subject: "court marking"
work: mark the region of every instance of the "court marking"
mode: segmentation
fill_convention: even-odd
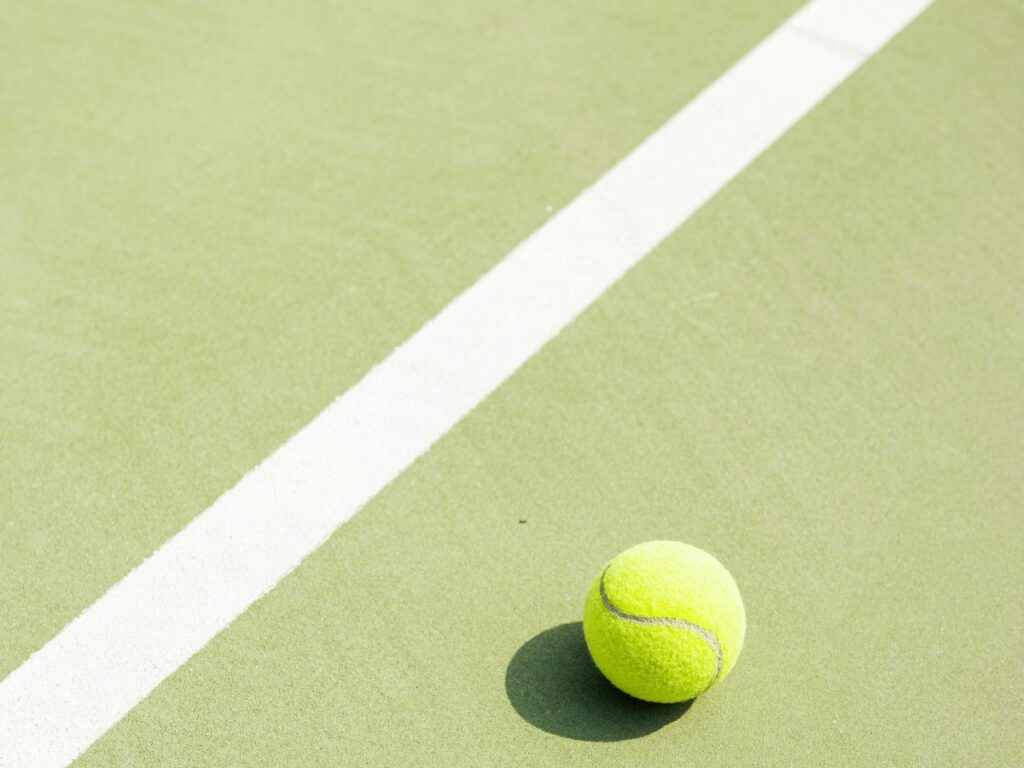
[[[933,0],[811,0],[600,179],[547,222],[308,424],[108,591],[0,683],[0,767],[48,768],[70,763],[306,557],[645,256],[919,14]]]

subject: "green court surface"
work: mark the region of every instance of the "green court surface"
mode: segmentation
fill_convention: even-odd
[[[75,764],[82,766],[557,766],[1024,765],[1024,40],[1024,7],[1015,0],[938,0],[293,571],[107,732]],[[0,680],[117,582],[799,8],[801,0],[496,2],[244,3],[0,3],[0,296]],[[749,612],[746,647],[729,679],[690,706],[646,706],[615,692],[589,663],[579,624],[589,583],[607,560],[634,542],[678,538],[714,552],[736,576]]]

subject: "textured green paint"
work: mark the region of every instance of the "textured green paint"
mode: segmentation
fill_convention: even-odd
[[[80,765],[1014,765],[1024,762],[1024,16],[1018,2],[942,0],[80,760]],[[68,370],[38,372],[35,385],[3,389],[3,418],[13,410],[20,440],[36,440],[1,470],[8,485],[40,509],[5,510],[1,616],[17,608],[19,649],[199,507],[411,325],[449,285],[423,285],[426,276],[465,277],[537,222],[539,214],[521,210],[543,191],[570,190],[687,92],[671,69],[678,35],[667,15],[679,4],[647,8],[664,21],[645,28],[589,16],[591,35],[606,35],[573,78],[542,84],[562,119],[537,113],[549,152],[514,166],[519,182],[464,178],[465,210],[451,198],[431,199],[425,227],[448,201],[484,253],[443,266],[419,253],[363,264],[355,257],[324,278],[278,261],[281,242],[170,268],[155,237],[149,262],[122,256],[104,273],[112,296],[134,289],[140,327],[182,334],[169,346],[138,344],[111,354],[139,366],[107,377],[114,389],[106,399],[91,379],[54,390]],[[611,693],[586,661],[577,622],[595,570],[627,544],[672,537],[703,546],[728,564],[744,595],[749,620],[744,652],[728,680],[691,707],[643,707]],[[32,325],[63,339],[61,319],[105,307],[85,300],[69,276],[91,267],[25,258],[3,267],[53,303]],[[95,427],[73,443],[61,485],[84,465],[87,505],[75,514],[62,506],[83,495],[54,486],[43,425],[116,424],[117,408],[153,419],[119,426],[120,449],[93,442]],[[69,371],[99,378],[103,328],[64,344]],[[742,46],[764,32],[733,21],[691,39],[727,59],[722,39]],[[341,311],[333,294],[366,269],[363,304]],[[29,226],[12,209],[8,181],[0,198],[4,243]],[[42,523],[35,566],[20,549],[32,541],[29,517],[46,513],[67,517]],[[154,291],[176,275],[204,297],[163,299]],[[513,110],[494,121],[498,134],[512,141],[530,121]],[[59,594],[58,562],[86,580],[70,598]],[[123,494],[148,506],[108,510],[100,502],[123,484]],[[420,129],[405,125],[406,160],[419,169]],[[560,132],[585,102],[617,120],[581,121]],[[480,44],[480,64],[527,44]],[[562,74],[574,47],[551,48],[551,71]],[[182,227],[184,245],[209,214],[201,205]],[[18,304],[4,291],[4,350]],[[663,53],[641,71],[638,54],[654,39]],[[427,79],[403,46],[388,52]],[[149,442],[143,427],[162,426],[166,442]],[[616,82],[623,101],[593,95]],[[414,236],[406,221],[383,240]],[[371,299],[373,272],[382,270],[381,292]],[[211,238],[231,243],[210,218]]]
[[[264,4],[238,2],[0,2],[0,587],[0,677],[6,674],[415,330],[704,86],[780,21],[801,0],[771,0],[741,14],[744,2],[592,2],[430,2],[339,3],[327,0]]]
[[[132,762],[205,764],[502,765],[1008,765],[1021,762],[1022,497],[1024,329],[1021,318],[1024,187],[1021,183],[1021,13],[1000,4],[941,3],[813,114],[294,573],[117,727],[81,763],[88,767]],[[743,591],[749,622],[745,651],[729,680],[688,709],[651,710],[611,699],[581,659],[576,623],[594,570],[626,544],[661,536],[702,544],[728,562]]]

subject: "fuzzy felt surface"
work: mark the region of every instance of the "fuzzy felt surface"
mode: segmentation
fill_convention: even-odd
[[[746,627],[745,612],[738,587],[728,570],[708,552],[681,542],[653,541],[631,547],[612,560],[593,584],[586,600],[583,625],[588,648],[597,666],[613,684],[630,695],[651,702],[670,703],[692,699],[718,684],[732,669],[741,650]]]

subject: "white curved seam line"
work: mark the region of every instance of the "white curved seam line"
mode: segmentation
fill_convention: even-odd
[[[701,637],[712,647],[716,657],[716,670],[714,676],[704,690],[708,689],[717,682],[721,674],[723,666],[723,654],[721,646],[716,636],[709,630],[697,624],[685,620],[668,617],[646,617],[628,613],[618,608],[609,598],[605,586],[605,579],[606,569],[601,576],[599,587],[601,598],[606,609],[618,618],[629,622],[652,625],[670,626],[688,631]]]

